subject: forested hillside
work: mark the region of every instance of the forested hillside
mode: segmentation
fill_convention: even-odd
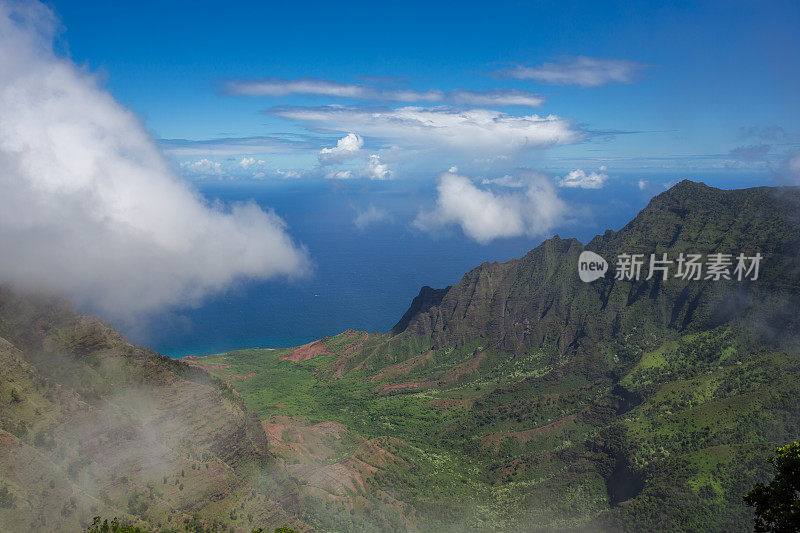
[[[516,261],[482,264],[446,290],[423,289],[394,329],[386,334],[349,332],[292,350],[235,352],[197,361],[232,384],[270,426],[284,428],[272,440],[293,452],[299,465],[292,474],[304,483],[311,468],[333,470],[355,459],[344,439],[384,443],[385,459],[371,469],[367,482],[339,492],[311,520],[324,529],[383,528],[399,511],[409,529],[495,527],[511,530],[600,529],[745,531],[751,527],[751,511],[741,501],[749,486],[768,475],[767,454],[800,434],[800,391],[795,379],[800,369],[797,332],[800,289],[799,190],[786,187],[725,191],[686,181],[658,196],[620,232],[608,231],[585,246],[573,239],[551,238]],[[648,277],[646,261],[639,281],[614,279],[614,264],[619,254],[676,258],[681,254],[762,254],[758,279],[692,279]],[[332,446],[339,451],[322,462],[300,447],[303,428],[330,421],[342,425]],[[598,253],[612,265],[604,278],[583,284],[577,276],[578,255],[586,249]],[[362,513],[347,508],[355,494],[366,503]]]
[[[69,303],[57,298],[19,295],[0,288],[0,487],[5,495],[0,510],[0,531],[82,531],[96,515],[115,517],[150,530],[182,530],[188,526],[204,526],[209,531],[226,531],[233,526],[242,530],[291,524],[302,530],[304,525],[292,515],[297,503],[292,484],[272,454],[257,417],[246,410],[240,396],[221,381],[191,367],[128,343],[114,328],[94,318],[76,313]]]
[[[800,295],[800,192],[790,187],[724,191],[685,181],[658,196],[620,232],[609,231],[586,244],[554,236],[515,261],[483,264],[446,289],[424,288],[394,328],[388,333],[347,332],[292,349],[246,350],[174,361],[132,345],[105,323],[77,313],[64,300],[0,291],[0,481],[3,495],[0,522],[5,530],[81,530],[94,515],[115,516],[152,530],[245,531],[282,525],[324,531],[576,531],[748,531],[753,515],[741,498],[755,483],[770,477],[767,455],[800,435],[800,355],[797,336]],[[615,279],[615,262],[623,254],[676,258],[681,254],[761,256],[759,275],[690,279],[649,274],[647,261],[638,280]],[[587,249],[601,255],[611,266],[604,277],[588,284],[578,279],[578,256]]]

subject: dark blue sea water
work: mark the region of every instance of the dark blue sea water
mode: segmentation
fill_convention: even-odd
[[[199,308],[167,310],[138,325],[121,328],[132,340],[173,357],[212,353],[247,347],[280,347],[297,345],[351,328],[369,331],[386,331],[394,325],[423,285],[439,287],[457,283],[465,272],[485,261],[503,261],[523,255],[544,239],[526,237],[496,240],[486,246],[467,239],[457,227],[432,236],[409,225],[422,207],[431,207],[434,197],[433,182],[398,181],[388,182],[293,181],[204,183],[197,187],[209,199],[230,202],[254,199],[261,206],[272,209],[288,223],[290,235],[307,247],[315,266],[310,276],[296,280],[277,279],[265,282],[244,282],[219,295],[208,298]],[[574,221],[551,232],[585,241],[608,228],[619,229],[668,184],[684,176],[663,174],[655,176],[632,175],[617,178],[603,190],[559,190],[559,194],[575,209]],[[720,174],[701,176],[707,184],[728,188],[757,185],[765,180]],[[388,211],[392,217],[359,230],[354,224],[355,215],[371,206]],[[648,179],[651,187],[643,191],[637,186],[638,178]]]

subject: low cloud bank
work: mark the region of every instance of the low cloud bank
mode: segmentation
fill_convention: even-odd
[[[298,94],[305,95],[381,101],[437,103],[450,103],[468,105],[526,106],[537,107],[543,105],[546,100],[543,95],[515,89],[498,89],[479,91],[458,89],[448,92],[437,90],[418,91],[413,89],[378,87],[363,83],[350,83],[307,77],[294,79],[273,78],[253,80],[230,80],[224,86],[222,91],[230,95],[260,97],[279,97]]]
[[[597,171],[592,171],[588,173],[581,169],[576,169],[571,171],[564,176],[556,180],[560,187],[590,189],[599,189],[603,187],[609,176],[606,173],[607,167],[601,165]]]
[[[776,172],[776,176],[778,183],[785,185],[800,186],[800,151],[794,151],[787,154],[786,156],[780,164]]]
[[[372,204],[366,211],[357,210],[357,215],[354,220],[354,224],[359,230],[363,230],[372,225],[377,223],[386,221],[391,219],[390,213],[384,209],[376,208]]]
[[[309,128],[320,128],[330,131],[356,132],[363,137],[380,139],[391,145],[406,149],[430,150],[435,148],[468,153],[471,157],[490,156],[495,158],[578,142],[586,138],[586,133],[574,127],[570,121],[554,115],[540,116],[535,114],[520,116],[483,109],[464,110],[442,107],[365,108],[349,106],[331,105],[315,107],[277,106],[265,111],[265,113],[295,121]]]
[[[223,290],[238,280],[304,273],[308,263],[306,251],[288,236],[285,223],[276,215],[251,203],[228,206],[210,205],[176,175],[138,119],[114,100],[91,74],[53,53],[52,45],[59,24],[52,12],[41,3],[0,3],[0,235],[0,281],[25,288],[59,290],[116,318],[169,306],[193,304],[212,292]]]
[[[642,72],[647,66],[630,60],[603,58],[596,58],[583,56],[563,57],[557,62],[547,62],[538,67],[520,66],[502,70],[496,73],[506,77],[527,80],[531,80],[541,83],[553,85],[576,85],[584,87],[596,87],[613,83],[632,83]]]
[[[541,175],[532,174],[519,181],[525,186],[519,186],[514,182],[515,192],[497,192],[489,188],[480,187],[467,177],[457,174],[454,168],[438,177],[436,206],[432,211],[421,212],[412,225],[424,231],[433,231],[444,226],[457,225],[469,237],[481,243],[487,243],[495,239],[522,236],[544,236],[566,217],[567,206],[558,196],[552,183]]]
[[[324,148],[320,150],[318,157],[321,165],[340,163],[358,156],[364,144],[363,139],[354,133],[349,133],[348,135],[338,140],[336,146],[329,148]]]

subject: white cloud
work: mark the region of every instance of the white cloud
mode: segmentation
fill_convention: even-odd
[[[419,102],[434,103],[443,101],[446,97],[442,91],[435,90],[419,91],[408,89],[385,89],[377,92],[371,99],[380,100],[385,100],[403,102]]]
[[[597,171],[593,171],[588,174],[583,169],[576,169],[571,171],[562,178],[557,178],[557,182],[560,187],[591,189],[599,189],[603,187],[609,176],[605,173],[607,169],[605,166],[601,166]]]
[[[350,179],[354,177],[352,170],[340,170],[336,171],[334,170],[325,174],[325,177],[329,179],[338,179],[342,180],[346,179]]]
[[[500,177],[494,178],[486,178],[481,181],[481,184],[486,185],[496,185],[505,187],[516,188],[520,188],[525,186],[525,183],[519,177],[510,175],[505,175]]]
[[[574,128],[569,121],[554,115],[542,117],[537,115],[516,116],[490,110],[480,109],[461,110],[444,107],[425,108],[419,107],[405,107],[394,109],[369,109],[357,107],[332,106],[304,107],[282,106],[269,109],[269,113],[313,126],[322,127],[335,131],[351,131],[358,130],[361,134],[386,139],[397,145],[426,149],[434,146],[450,148],[473,154],[487,154],[495,156],[577,142],[585,137],[584,133]]]
[[[545,103],[546,98],[542,95],[520,90],[506,89],[508,90],[477,91],[461,90],[451,91],[449,99],[455,103],[479,106],[506,106],[510,105],[534,107],[539,107]]]
[[[157,141],[163,151],[177,158],[187,157],[211,157],[239,156],[243,154],[271,154],[304,153],[318,145],[301,138],[296,138],[289,136],[291,138],[261,137],[227,138],[199,140],[173,139],[161,139]]]
[[[180,166],[184,173],[191,176],[225,176],[230,179],[234,179],[244,177],[263,177],[266,175],[263,168],[267,163],[263,160],[254,158],[254,157],[243,156],[237,163],[230,160],[222,162],[217,161],[207,158],[202,158],[198,160],[181,162]]]
[[[357,157],[364,143],[363,139],[354,133],[349,133],[348,135],[338,140],[335,147],[321,149],[318,156],[320,164],[326,165],[338,163]]]
[[[384,209],[378,209],[373,206],[375,205],[371,205],[366,211],[358,211],[358,213],[354,220],[354,224],[358,229],[362,230],[371,225],[380,222],[388,220],[391,218],[389,212]]]
[[[244,157],[240,160],[239,164],[242,168],[247,169],[251,167],[264,165],[266,161],[262,160],[257,160],[252,157]]]
[[[787,185],[800,185],[800,151],[793,151],[788,153],[779,166],[776,175],[778,182]]]
[[[640,179],[639,179],[637,184],[639,189],[642,190],[646,189],[649,184],[648,180]]]
[[[306,174],[302,171],[296,170],[292,170],[284,171],[280,169],[276,169],[274,173],[277,177],[289,179],[296,179],[303,178]]]
[[[226,83],[224,87],[225,92],[232,95],[278,97],[296,94],[365,100],[413,103],[440,103],[445,102],[474,105],[496,105],[500,106],[515,105],[534,107],[541,106],[545,101],[545,96],[522,90],[508,89],[497,89],[485,91],[457,90],[448,92],[437,90],[418,91],[413,89],[378,87],[361,83],[350,83],[306,77],[294,79],[273,78],[256,80],[233,80]]]
[[[187,161],[180,164],[181,167],[192,174],[205,175],[218,175],[222,174],[222,167],[221,163],[204,158],[193,162]]]
[[[386,164],[381,163],[380,156],[372,153],[368,158],[365,166],[362,172],[362,176],[374,180],[384,180],[391,179],[392,173]]]
[[[547,179],[545,175],[538,172],[531,171],[527,171],[521,174],[513,175],[508,174],[495,178],[486,178],[481,181],[481,184],[499,186],[511,188],[523,188],[527,186],[531,183],[531,180],[542,180]]]
[[[595,58],[583,56],[566,57],[560,62],[545,63],[538,67],[532,67],[518,66],[497,72],[505,76],[520,79],[531,79],[542,83],[554,85],[577,85],[585,87],[593,87],[605,85],[611,83],[632,83],[645,67],[643,64],[628,60]]]
[[[346,83],[332,81],[313,78],[301,78],[292,80],[284,79],[237,80],[232,80],[225,84],[225,89],[228,94],[250,96],[264,96],[277,97],[295,94],[300,94],[334,96],[349,98],[366,98],[366,87],[358,84]]]
[[[350,83],[306,77],[295,79],[288,79],[274,78],[255,80],[232,80],[226,83],[224,87],[226,93],[234,95],[278,97],[298,94],[357,99],[386,100],[408,102],[440,102],[443,98],[443,93],[439,91],[419,91],[404,89],[385,89],[357,83]]]
[[[532,176],[525,190],[507,194],[496,194],[490,190],[477,187],[468,177],[446,172],[440,176],[437,192],[436,208],[430,212],[421,212],[412,225],[426,231],[433,231],[440,227],[450,225],[458,225],[467,236],[481,243],[486,243],[495,239],[525,235],[542,236],[564,219],[567,209],[566,205],[558,196],[551,182],[539,176]]]
[[[170,306],[196,303],[207,294],[226,289],[237,280],[299,274],[307,268],[307,253],[288,236],[283,220],[250,202],[229,207],[211,206],[176,175],[138,119],[99,87],[95,78],[52,52],[52,42],[57,20],[43,4],[29,3],[0,4],[0,227],[0,281],[22,287],[62,291],[112,318],[132,317],[136,313]]]

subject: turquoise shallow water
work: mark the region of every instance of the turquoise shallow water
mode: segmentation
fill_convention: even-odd
[[[326,182],[218,183],[200,184],[199,189],[205,197],[226,202],[253,200],[266,208],[273,208],[288,224],[291,235],[308,249],[314,263],[314,272],[306,278],[290,281],[280,279],[264,282],[244,282],[192,309],[173,309],[150,317],[146,322],[121,327],[131,339],[175,358],[190,354],[205,354],[249,347],[280,347],[297,345],[350,328],[371,331],[386,331],[394,325],[423,285],[441,287],[456,283],[466,271],[485,261],[502,261],[521,256],[544,240],[541,236],[502,239],[483,246],[463,236],[458,229],[445,230],[433,237],[409,226],[421,207],[430,207],[435,194],[431,182]],[[618,229],[634,216],[658,190],[642,191],[636,186],[639,176],[630,176],[614,180],[600,191],[562,190],[558,192],[574,210],[573,221],[551,231],[563,237],[575,237],[584,242],[607,228]],[[704,176],[704,182],[726,188],[757,185],[765,181],[720,175]],[[354,217],[371,206],[387,211],[390,217],[360,230],[354,224]],[[682,176],[650,177],[651,182],[670,182]]]

